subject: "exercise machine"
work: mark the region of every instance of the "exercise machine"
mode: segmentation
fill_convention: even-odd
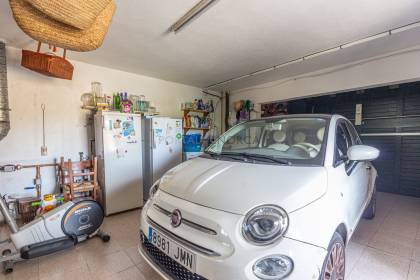
[[[96,236],[101,238],[103,242],[108,242],[111,237],[100,229],[104,219],[104,211],[100,204],[95,201],[91,200],[70,201],[42,215],[31,222],[19,228],[15,220],[11,214],[4,198],[0,195],[0,211],[4,219],[10,230],[10,238],[0,241],[0,260],[6,273],[12,272],[14,263],[19,261],[31,259],[47,255],[70,248],[88,239]],[[0,166],[0,171],[4,171]]]

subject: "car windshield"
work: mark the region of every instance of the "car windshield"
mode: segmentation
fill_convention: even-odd
[[[283,116],[285,117],[256,120],[246,122],[236,125],[223,134],[210,146],[206,150],[206,155],[219,158],[224,157],[229,160],[240,160],[276,163],[285,164],[297,164],[322,165],[324,160],[326,137],[325,132],[329,122],[327,118],[315,117],[293,117]]]

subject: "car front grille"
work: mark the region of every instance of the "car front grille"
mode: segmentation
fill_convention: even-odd
[[[197,223],[184,218],[182,218],[182,223],[183,223],[188,226],[202,232],[213,235],[217,235],[217,232],[212,229],[209,228],[202,225],[198,224]],[[153,206],[156,210],[169,217],[171,217],[172,213],[172,212],[169,211],[162,207],[157,204],[153,204]]]
[[[142,245],[144,249],[147,253],[150,258],[168,275],[175,280],[209,280],[201,276],[193,273],[188,270],[166,255],[162,252],[156,247],[148,241],[147,237],[142,233]]]

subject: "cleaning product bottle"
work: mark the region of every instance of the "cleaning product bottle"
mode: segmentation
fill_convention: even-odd
[[[131,103],[128,99],[126,91],[125,93],[121,93],[122,95],[121,109],[120,111],[124,113],[130,113],[131,111]]]
[[[55,196],[56,195],[50,194],[46,194],[48,195],[44,195],[41,206],[44,212],[47,212],[55,208],[57,203]]]

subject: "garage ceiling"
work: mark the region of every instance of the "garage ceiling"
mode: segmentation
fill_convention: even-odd
[[[88,53],[70,53],[69,58],[90,63],[197,86],[203,87],[301,57],[305,55],[333,47],[420,20],[420,1],[416,0],[292,0],[243,0],[239,1],[227,0],[219,0],[203,14],[195,19],[177,34],[168,32],[169,27],[197,2],[193,0],[156,0],[152,1],[140,0],[133,1],[119,0],[117,12],[103,47],[96,51]],[[234,85],[239,88],[291,75],[299,74],[356,60],[363,59],[399,49],[420,45],[420,37],[416,30],[406,31],[416,36],[402,34],[383,39],[382,43],[370,44],[369,48],[358,46],[317,59],[316,63],[304,63],[289,73],[284,69],[269,77],[265,75]],[[11,45],[18,47],[35,47],[34,43],[24,33],[20,31],[13,20],[7,1],[0,1],[0,38],[4,38]]]

